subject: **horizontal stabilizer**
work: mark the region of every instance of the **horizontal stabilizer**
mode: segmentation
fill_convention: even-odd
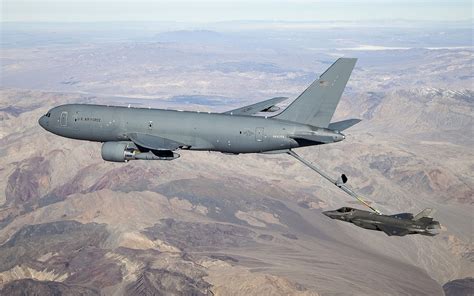
[[[420,220],[420,219],[425,217],[428,218],[432,218],[436,211],[436,210],[429,208],[427,208],[422,211],[414,217],[414,220]]]
[[[290,137],[296,140],[303,140],[312,142],[317,143],[322,143],[324,144],[329,143],[333,143],[334,141],[334,139],[332,135],[327,135],[309,134],[294,134],[296,135],[291,135]]]
[[[345,120],[332,123],[329,124],[328,129],[339,131],[343,131],[347,129],[360,122],[362,120],[358,119],[347,119],[349,120]]]
[[[271,99],[260,102],[250,105],[246,106],[236,109],[224,112],[222,114],[246,116],[249,116],[255,114],[259,112],[273,112],[279,109],[274,107],[276,106],[275,105],[289,98],[285,97],[276,97]]]

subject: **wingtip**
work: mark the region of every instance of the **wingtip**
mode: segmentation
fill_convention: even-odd
[[[336,66],[339,67],[341,66],[346,67],[350,67],[354,68],[356,64],[358,59],[356,58],[341,57],[337,59],[325,72],[331,68]]]
[[[357,58],[345,57],[341,57],[337,59],[336,62],[341,60],[344,61],[356,61],[359,59]]]

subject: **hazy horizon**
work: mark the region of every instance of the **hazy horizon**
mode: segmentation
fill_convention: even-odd
[[[176,1],[157,1],[145,0],[135,1],[125,0],[119,1],[103,0],[99,1],[57,0],[2,0],[2,21],[9,21],[120,21],[176,21],[209,22],[232,20],[268,20],[291,21],[319,21],[338,20],[342,21],[389,20],[396,20],[400,19],[415,21],[423,20],[440,21],[472,20],[472,2],[467,0],[448,1],[444,0],[427,1],[423,0],[410,1],[406,0],[397,1],[381,0],[349,1],[317,1],[299,0],[295,1],[283,0],[271,1],[267,0],[249,1],[217,1],[213,0],[199,1],[180,0]]]

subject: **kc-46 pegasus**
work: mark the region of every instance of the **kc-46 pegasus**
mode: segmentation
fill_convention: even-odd
[[[171,160],[179,157],[178,150],[218,151],[232,154],[247,153],[284,152],[294,148],[338,142],[346,137],[340,132],[361,121],[353,119],[330,123],[332,117],[357,59],[347,58],[340,58],[329,68],[283,111],[275,116],[253,116],[259,112],[268,112],[276,109],[276,104],[286,99],[278,97],[252,105],[221,113],[195,112],[141,108],[132,108],[100,105],[74,104],[61,105],[51,109],[39,119],[39,124],[45,129],[57,135],[73,139],[102,142],[102,158],[107,161],[124,162],[135,160]]]

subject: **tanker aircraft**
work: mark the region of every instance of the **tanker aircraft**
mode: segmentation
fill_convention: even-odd
[[[73,139],[102,142],[101,154],[104,161],[125,162],[133,160],[172,160],[179,157],[178,150],[217,151],[230,154],[251,153],[287,153],[295,148],[339,142],[346,137],[340,132],[359,122],[359,119],[350,119],[332,123],[330,122],[356,62],[355,58],[339,58],[315,81],[284,110],[274,116],[254,116],[267,112],[273,113],[278,109],[275,105],[287,98],[278,97],[248,106],[222,113],[194,112],[185,111],[83,104],[68,104],[54,107],[39,119],[39,124],[48,131],[60,136]]]

